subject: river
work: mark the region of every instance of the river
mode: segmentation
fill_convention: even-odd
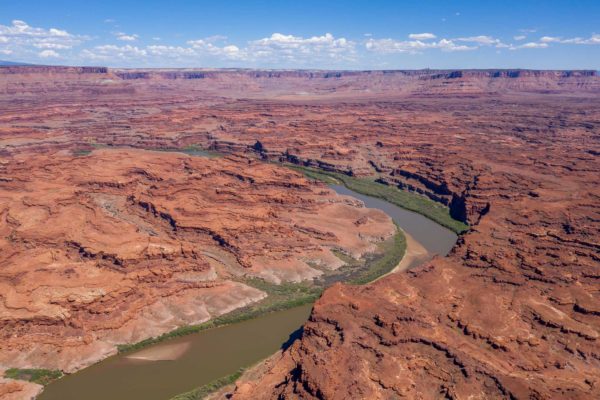
[[[46,387],[38,400],[166,400],[175,395],[195,388],[216,379],[236,372],[239,368],[248,366],[274,353],[290,340],[307,319],[311,309],[311,304],[265,315],[255,319],[204,331],[157,344],[134,353],[114,356],[74,374],[66,376]],[[349,195],[362,200],[367,207],[380,209],[388,214],[406,233],[408,246],[402,269],[413,267],[438,254],[443,256],[448,253],[458,238],[454,233],[421,215],[401,208],[382,200],[356,193],[342,186],[332,185],[333,189],[340,194]]]

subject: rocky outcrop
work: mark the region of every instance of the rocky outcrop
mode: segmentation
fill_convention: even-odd
[[[8,367],[38,367],[73,371],[115,353],[117,344],[130,343],[161,334],[182,325],[198,323],[262,299],[267,294],[239,282],[240,276],[259,277],[275,283],[307,279],[323,274],[314,265],[333,270],[343,264],[331,251],[337,249],[358,257],[375,249],[377,242],[392,235],[396,230],[389,217],[379,211],[366,209],[361,204],[337,195],[324,186],[312,184],[296,172],[240,157],[210,159],[175,153],[108,149],[94,151],[91,155],[76,157],[60,152],[53,155],[24,154],[6,159],[0,175],[0,240],[0,365]]]

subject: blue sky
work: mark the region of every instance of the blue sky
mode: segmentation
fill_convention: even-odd
[[[600,69],[600,1],[497,1],[435,1],[431,0],[413,1],[306,1],[128,1],[18,1],[0,0],[0,59],[35,63],[74,65],[103,65],[119,67],[246,67],[271,68],[374,69],[451,68],[491,68]]]

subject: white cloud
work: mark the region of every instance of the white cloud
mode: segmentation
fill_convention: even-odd
[[[141,64],[157,64],[164,63],[165,60],[187,62],[191,64],[199,63],[207,57],[215,57],[227,59],[239,59],[242,52],[236,45],[228,45],[220,47],[207,42],[207,39],[199,39],[197,40],[189,41],[187,46],[153,45],[144,46],[124,45],[104,45],[96,46],[90,49],[84,49],[81,53],[81,57],[88,60],[109,62],[110,61],[117,61],[121,62],[134,61]],[[208,38],[208,40],[220,40],[222,39]]]
[[[121,46],[113,45],[99,45],[101,46],[96,46],[91,49],[84,49],[81,54],[83,58],[96,61],[97,60],[107,61],[116,59],[119,60],[137,60],[145,58],[149,54],[147,50],[136,46],[128,45]]]
[[[407,35],[409,38],[415,40],[426,40],[435,39],[436,37],[436,35],[431,33],[415,33]]]
[[[269,37],[249,42],[246,51],[247,58],[253,60],[271,60],[274,64],[278,65],[284,62],[297,62],[302,65],[313,64],[317,62],[335,62],[343,60],[354,60],[356,43],[347,39],[342,37],[338,39],[329,33],[319,36],[314,36],[306,38],[278,33],[274,33]]]
[[[193,56],[197,53],[192,48],[176,46],[155,45],[147,46],[148,54],[157,56],[176,57],[180,57]]]
[[[327,51],[339,49],[347,49],[353,47],[353,43],[343,38],[336,39],[332,34],[328,33],[321,36],[313,36],[309,38],[304,38],[291,35],[286,35],[279,33],[273,33],[270,37],[257,40],[250,42],[251,47],[273,50],[277,49],[281,50],[290,49],[298,49],[302,51]]]
[[[13,20],[10,25],[0,25],[0,51],[4,54],[14,54],[15,58],[20,57],[24,58],[35,57],[40,57],[44,58],[59,56],[58,50],[68,50],[89,39],[87,36],[74,35],[64,30],[55,28],[46,29],[31,26],[21,20]],[[43,51],[39,52],[39,49],[45,49],[53,51]]]
[[[68,37],[70,36],[69,33],[63,30],[56,29],[51,27],[49,31],[51,35],[61,37]]]
[[[206,38],[188,41],[187,43],[190,45],[196,55],[202,55],[221,56],[227,59],[245,59],[245,52],[234,45],[227,45],[223,47],[213,44],[216,41],[224,40],[222,36],[214,36]]]
[[[550,47],[550,44],[562,44],[585,45],[600,45],[600,34],[593,34],[588,38],[583,38],[579,37],[571,38],[564,39],[560,37],[550,36],[543,36],[536,42],[530,42],[517,46],[512,46],[511,48],[512,50],[519,49],[527,49],[546,48]]]
[[[591,44],[596,45],[600,44],[600,34],[594,34],[589,38],[580,43],[581,44]]]
[[[510,48],[513,49],[528,49],[543,48],[547,48],[549,44],[545,43],[533,42],[529,42],[518,46],[512,47]]]
[[[564,39],[558,37],[544,36],[539,39],[540,42],[545,43],[551,43],[572,44],[589,45],[600,44],[600,34],[593,34],[587,39],[579,37]]]
[[[477,49],[477,47],[464,45],[457,45],[451,40],[445,39],[441,39],[441,40],[437,42],[437,47],[443,50],[444,51],[468,51]]]
[[[108,53],[110,52],[115,53],[120,57],[131,57],[129,56],[137,57],[141,57],[146,56],[147,53],[145,49],[141,49],[136,46],[128,45],[121,46],[111,45],[103,45],[94,47],[101,52]]]
[[[236,55],[240,54],[240,50],[237,46],[233,45],[230,45],[223,47],[223,53],[231,57],[238,56]]]
[[[194,48],[200,48],[208,46],[210,43],[208,42],[204,39],[197,39],[195,40],[191,40],[187,41],[187,44],[192,46]]]
[[[134,61],[138,64],[147,65],[165,65],[165,59],[169,64],[175,61],[191,65],[227,62],[232,63],[244,62],[249,65],[268,65],[274,67],[333,65],[340,61],[351,60],[355,53],[356,44],[344,38],[337,38],[328,33],[320,36],[304,37],[274,33],[271,36],[247,42],[244,47],[226,43],[226,37],[217,35],[201,39],[189,40],[185,46],[154,45],[140,46],[126,45],[122,46],[112,45],[103,45],[83,50],[80,54],[83,59],[97,61],[123,63],[127,61]]]
[[[52,50],[44,50],[37,54],[42,58],[56,58],[60,56],[56,51]]]
[[[204,38],[204,41],[211,43],[220,42],[227,40],[227,36],[221,35],[214,35]]]
[[[367,50],[383,54],[402,53],[406,53],[415,54],[428,49],[440,49],[447,52],[476,50],[477,46],[458,45],[453,40],[447,39],[441,39],[436,42],[426,42],[418,40],[401,41],[388,38],[386,39],[370,39],[364,44]]]
[[[121,32],[115,32],[114,35],[118,40],[125,41],[134,41],[138,40],[139,36],[136,34],[128,34]]]
[[[369,39],[365,45],[366,49],[372,51],[385,54],[396,53],[416,53],[427,48],[432,48],[431,43],[427,44],[420,41],[401,41],[389,38],[385,39]]]
[[[69,49],[73,46],[68,45],[45,40],[42,40],[32,46],[42,49]]]
[[[511,46],[503,42],[499,39],[486,35],[480,35],[478,36],[464,37],[453,39],[457,41],[470,43],[475,44],[478,46],[493,46],[497,48],[510,48]]]
[[[495,45],[500,43],[502,42],[498,39],[494,38],[490,36],[482,35],[478,36],[464,37],[454,39],[458,41],[476,43],[482,45]]]
[[[438,49],[449,52],[458,51],[468,51],[475,50],[483,46],[493,46],[497,48],[510,48],[508,44],[503,43],[500,39],[485,35],[454,38],[442,38],[436,41],[425,40],[435,38],[434,34],[426,33],[421,34],[412,34],[408,37],[414,40],[375,39],[370,39],[366,41],[365,45],[368,50],[385,54],[396,53],[405,53],[416,54],[428,49]]]
[[[560,40],[560,38],[547,36],[544,36],[540,38],[539,41],[544,43],[559,42]]]
[[[0,25],[0,55],[10,55],[11,60],[34,62],[56,58],[67,60],[71,64],[92,63],[113,66],[237,66],[281,68],[341,68],[370,66],[369,53],[381,55],[378,66],[386,65],[391,60],[384,57],[390,54],[417,54],[430,51],[457,52],[462,51],[472,51],[485,48],[540,49],[564,45],[600,45],[600,34],[578,37],[540,36],[538,40],[530,39],[533,30],[526,30],[514,36],[515,44],[506,44],[499,38],[487,35],[479,35],[460,37],[437,37],[433,32],[410,33],[407,39],[377,38],[368,32],[360,39],[361,47],[357,42],[328,33],[306,37],[276,32],[269,36],[241,43],[230,43],[226,36],[216,35],[180,43],[171,43],[149,34],[151,45],[138,44],[139,35],[113,31],[113,37],[125,43],[113,44],[98,41],[99,45],[82,47],[83,43],[91,39],[87,36],[77,35],[56,27],[44,28],[31,26],[20,20],[13,20],[10,25]]]

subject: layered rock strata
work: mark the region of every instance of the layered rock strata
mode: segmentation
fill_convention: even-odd
[[[357,258],[376,249],[376,243],[392,235],[396,230],[389,217],[380,211],[367,209],[358,201],[337,195],[325,186],[312,184],[296,172],[240,157],[212,159],[172,153],[137,150],[98,150],[90,155],[77,157],[59,152],[51,156],[21,154],[5,162],[0,179],[0,311],[1,325],[0,364],[10,367],[40,367],[73,371],[115,353],[117,344],[134,342],[163,333],[185,324],[195,324],[262,299],[266,294],[239,281],[244,277],[258,277],[276,283],[310,279],[343,264],[331,251],[336,248]]]

